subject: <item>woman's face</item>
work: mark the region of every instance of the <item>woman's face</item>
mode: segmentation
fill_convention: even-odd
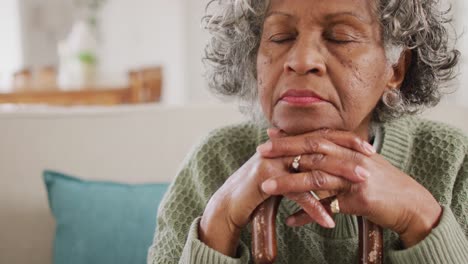
[[[392,77],[392,68],[387,62],[383,45],[379,23],[374,14],[374,8],[371,0],[272,0],[264,24],[257,60],[257,73],[259,96],[264,114],[273,125],[291,135],[299,134],[325,128],[353,131],[363,136],[367,136],[367,130],[372,112]]]

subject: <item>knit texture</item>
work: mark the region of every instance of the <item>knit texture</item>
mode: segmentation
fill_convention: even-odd
[[[430,191],[443,207],[444,211],[439,224],[422,242],[408,249],[402,249],[397,234],[389,230],[384,231],[385,263],[468,263],[468,138],[460,131],[443,124],[415,118],[406,118],[384,125],[380,154],[395,166],[409,175]],[[215,130],[190,154],[159,207],[157,228],[153,245],[149,248],[148,263],[198,263],[202,264],[221,263],[231,264],[244,263],[253,263],[250,253],[251,237],[248,227],[243,230],[237,258],[227,257],[203,244],[198,238],[198,226],[200,218],[209,199],[224,182],[231,175],[255,153],[256,147],[267,140],[266,130],[250,122]],[[285,225],[285,218],[300,209],[294,202],[283,198],[277,218],[278,246],[278,256],[275,263],[358,263],[358,229],[356,216],[338,214],[334,216],[336,227],[332,229],[325,229],[316,224],[311,224],[301,227],[292,228]]]

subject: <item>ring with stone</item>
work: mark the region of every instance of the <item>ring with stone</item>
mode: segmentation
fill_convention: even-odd
[[[300,161],[302,156],[303,155],[299,155],[295,157],[291,165],[291,166],[295,172],[299,172]]]

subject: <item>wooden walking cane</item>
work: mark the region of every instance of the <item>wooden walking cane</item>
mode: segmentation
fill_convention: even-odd
[[[253,214],[252,223],[252,252],[254,260],[256,264],[270,264],[274,263],[277,253],[276,226],[276,217],[279,205],[283,197],[281,196],[272,196],[257,207]],[[364,218],[358,216],[359,234],[359,264],[383,264],[383,233],[382,228],[376,225]],[[322,204],[329,206],[332,199],[328,198],[321,200]]]

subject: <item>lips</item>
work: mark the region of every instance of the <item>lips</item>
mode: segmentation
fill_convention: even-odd
[[[290,89],[283,93],[280,98],[279,101],[295,105],[308,105],[318,103],[326,101],[323,99],[318,95],[311,90],[297,89]]]

